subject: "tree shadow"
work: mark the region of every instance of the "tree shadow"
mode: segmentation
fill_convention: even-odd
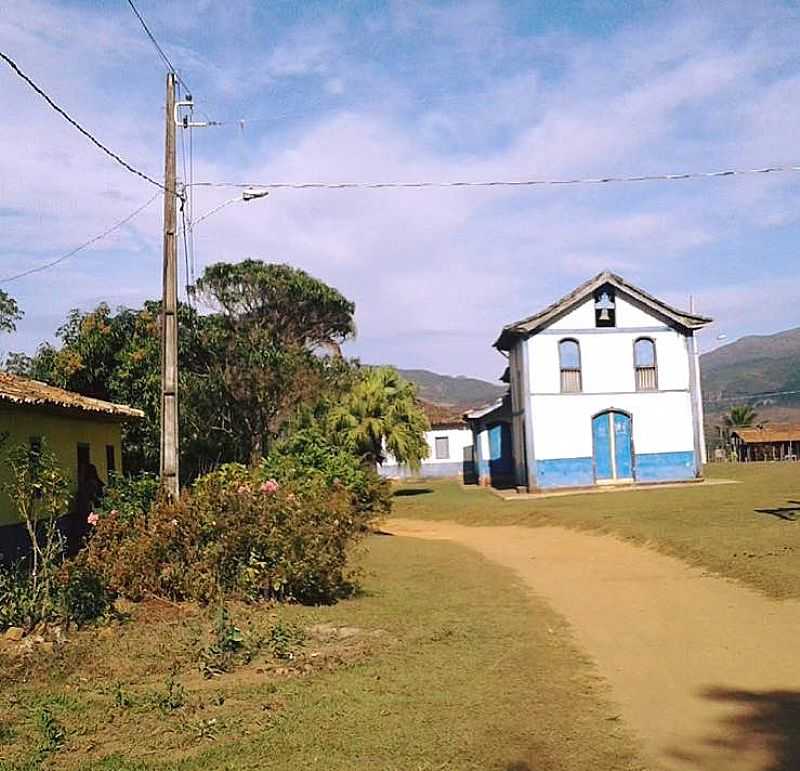
[[[782,507],[754,509],[756,512],[770,515],[786,521],[797,521],[800,516],[800,501],[789,500],[787,502],[788,506]]]
[[[434,491],[430,488],[407,488],[398,490],[393,493],[393,497],[408,497],[422,495],[432,494]]]
[[[696,768],[708,767],[705,760],[709,753],[728,758],[733,758],[755,753],[766,758],[764,766],[758,771],[795,771],[800,768],[800,691],[779,690],[757,691],[712,687],[703,692],[703,696],[709,700],[730,705],[736,708],[734,712],[721,720],[719,732],[703,741],[704,747],[696,752],[677,750],[670,753],[675,757],[688,761]],[[718,763],[713,768],[721,767]]]

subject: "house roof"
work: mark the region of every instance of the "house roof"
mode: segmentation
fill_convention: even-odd
[[[0,372],[0,404],[7,403],[36,407],[72,411],[89,414],[107,416],[115,418],[141,418],[145,416],[141,410],[122,405],[85,396],[38,381],[7,373]]]
[[[515,339],[528,336],[545,327],[559,315],[577,305],[593,294],[596,290],[605,285],[611,285],[624,294],[685,329],[698,329],[710,323],[712,318],[676,309],[626,281],[621,276],[605,270],[595,276],[540,312],[504,327],[494,345],[498,350],[509,350]]]
[[[748,444],[770,443],[793,442],[800,442],[800,425],[796,424],[776,424],[757,428],[742,428],[734,430],[732,433],[737,436],[744,442]]]
[[[425,413],[432,428],[466,428],[462,414],[451,407],[447,406],[439,405],[420,400],[420,405]]]
[[[505,396],[503,396],[488,404],[478,407],[466,412],[463,417],[466,419],[479,419],[504,406]]]

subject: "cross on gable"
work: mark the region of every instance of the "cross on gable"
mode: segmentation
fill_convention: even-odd
[[[610,320],[609,311],[615,309],[615,303],[609,296],[608,292],[604,291],[595,303],[595,309],[601,311],[600,315],[600,319],[606,321]]]

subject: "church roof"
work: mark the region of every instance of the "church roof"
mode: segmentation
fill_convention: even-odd
[[[674,308],[625,280],[621,276],[605,270],[595,276],[540,312],[519,321],[504,326],[494,346],[500,350],[509,350],[515,339],[519,337],[526,337],[535,333],[546,326],[560,315],[574,307],[592,295],[596,290],[605,285],[613,286],[621,293],[685,329],[699,329],[712,322],[712,318]]]

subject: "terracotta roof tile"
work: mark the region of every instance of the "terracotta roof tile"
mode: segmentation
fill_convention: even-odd
[[[0,372],[0,402],[40,407],[73,410],[90,414],[111,416],[119,418],[141,418],[145,416],[141,410],[85,396],[37,381],[6,373]]]
[[[743,441],[748,444],[767,443],[792,442],[800,441],[800,425],[794,424],[776,424],[762,427],[763,428],[747,428],[735,429],[732,433],[739,437]]]

